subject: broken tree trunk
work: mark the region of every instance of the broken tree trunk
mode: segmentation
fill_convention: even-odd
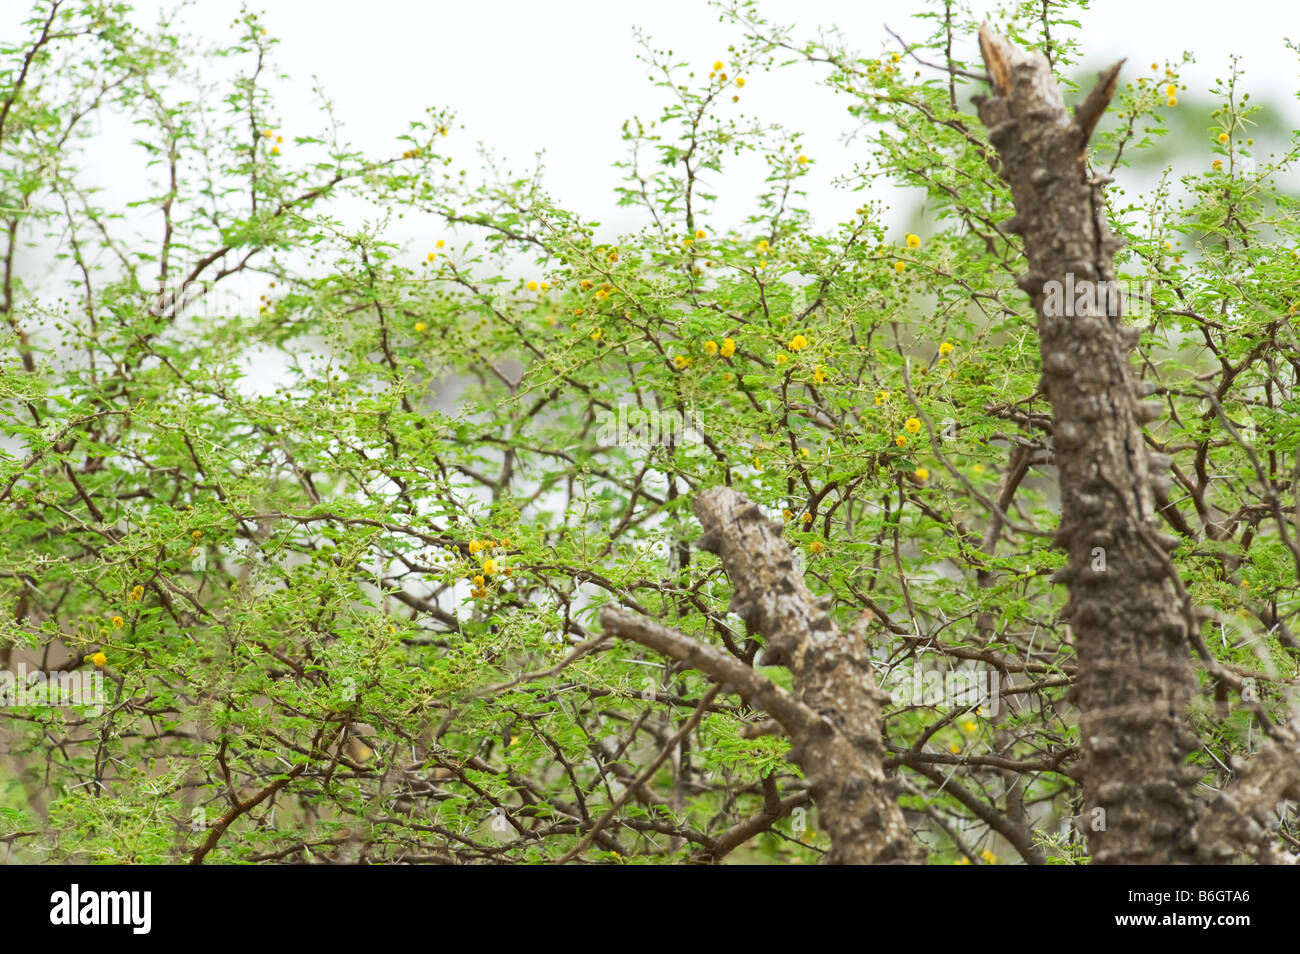
[[[729,488],[715,488],[696,496],[695,512],[705,532],[697,546],[719,555],[733,586],[732,610],[766,638],[764,662],[790,668],[795,692],[788,694],[742,661],[633,612],[606,606],[600,617],[603,630],[689,663],[740,694],[748,703],[767,712],[793,741],[789,757],[804,770],[822,825],[833,843],[827,863],[919,863],[923,858],[883,771],[882,704],[888,697],[877,687],[863,639],[838,629],[826,611],[816,604],[796,566],[780,524],[766,519],[759,507]]]
[[[1183,604],[1172,583],[1167,553],[1178,541],[1156,533],[1154,493],[1170,460],[1145,451],[1141,425],[1160,413],[1148,404],[1128,358],[1138,333],[1120,322],[1112,256],[1118,245],[1107,224],[1102,190],[1107,178],[1090,175],[1087,154],[1090,135],[1112,96],[1121,63],[1103,72],[1096,88],[1068,115],[1049,63],[1041,53],[1023,51],[984,28],[979,41],[996,95],[975,100],[1014,197],[1016,214],[1004,227],[1023,237],[1029,271],[1017,282],[1030,296],[1037,316],[1045,389],[1052,406],[1055,460],[1059,474],[1062,513],[1056,543],[1068,552],[1068,566],[1054,578],[1069,584],[1069,599],[1064,616],[1070,620],[1079,660],[1074,699],[1080,709],[1081,767],[1088,818],[1104,819],[1104,828],[1087,832],[1093,863],[1170,863],[1194,860],[1189,834],[1196,817],[1194,786],[1199,773],[1184,763],[1196,742],[1184,723],[1194,684]]]

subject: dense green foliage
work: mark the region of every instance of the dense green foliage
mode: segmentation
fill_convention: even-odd
[[[1018,860],[985,814],[1028,817],[1051,861],[1080,861],[1082,840],[1059,823],[1082,810],[1072,771],[1077,733],[1067,693],[1075,668],[1049,536],[1057,521],[1050,425],[1016,240],[997,226],[1013,210],[969,101],[978,64],[929,69],[980,20],[942,4],[910,30],[925,42],[872,55],[792,38],[747,5],[725,8],[737,40],[715,66],[645,51],[664,111],[624,126],[629,159],[618,201],[644,214],[642,230],[617,236],[557,206],[537,178],[459,171],[441,151],[460,131],[449,114],[427,112],[390,156],[363,155],[327,128],[284,144],[267,86],[275,45],[253,14],[241,16],[227,48],[203,58],[171,23],[145,31],[119,3],[41,1],[24,35],[0,47],[0,250],[5,256],[0,381],[0,668],[104,669],[104,709],[7,708],[0,737],[0,838],[14,859],[96,861],[554,860],[571,851],[697,709],[708,680],[629,645],[595,639],[594,610],[616,600],[753,662],[760,643],[727,608],[730,588],[716,558],[693,549],[692,494],[728,482],[779,518],[842,628],[861,626],[887,686],[918,669],[989,666],[1003,674],[1001,711],[890,705],[885,734],[910,817],[934,862]],[[1201,139],[1152,192],[1121,191],[1129,160],[1153,154],[1177,112],[1178,63],[1136,64],[1108,119],[1092,163],[1121,179],[1110,200],[1123,274],[1150,299],[1128,302],[1144,331],[1141,370],[1169,411],[1146,438],[1174,458],[1176,479],[1162,510],[1190,599],[1209,609],[1202,650],[1255,682],[1261,708],[1282,717],[1295,674],[1297,438],[1297,209],[1276,183],[1297,154],[1251,159],[1253,110],[1234,66],[1194,125]],[[725,693],[581,853],[587,860],[674,861],[715,856],[719,834],[800,788],[780,738],[740,736],[760,716]],[[817,165],[790,133],[743,117],[744,85],[770,81],[792,60],[814,60],[862,124],[840,224],[812,229],[800,183]],[[1218,789],[1252,743],[1252,699],[1220,699],[1207,675],[1194,717],[1207,784]],[[92,175],[100,115],[135,124],[140,183],[130,207],[101,207]],[[825,848],[811,804],[768,825],[727,857],[810,862]],[[1072,71],[1071,24],[1027,3],[1005,12],[1008,34]],[[768,174],[744,222],[719,222],[711,212],[732,164],[759,160]],[[909,235],[857,193],[880,178],[914,188],[925,204]],[[66,288],[23,280],[30,242],[57,248]],[[392,231],[419,218],[428,247],[402,247]]]

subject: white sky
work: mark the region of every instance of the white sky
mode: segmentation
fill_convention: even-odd
[[[705,73],[739,36],[704,0],[660,0],[654,4],[602,0],[483,0],[458,3],[393,0],[263,0],[268,31],[279,38],[278,66],[291,77],[278,91],[285,139],[319,130],[322,117],[311,92],[315,76],[335,101],[349,138],[372,155],[392,155],[404,148],[395,138],[429,106],[453,108],[460,124],[448,141],[462,167],[473,161],[473,144],[483,142],[515,172],[531,170],[537,150],[545,151],[547,189],[564,205],[603,223],[601,238],[638,226],[640,219],[614,205],[615,161],[624,157],[619,127],[629,116],[656,117],[666,96],[650,84],[633,31],[641,26],[657,48],[669,48]],[[1128,55],[1133,76],[1191,49],[1199,61],[1183,74],[1191,92],[1205,92],[1236,52],[1247,63],[1246,86],[1257,100],[1281,105],[1296,119],[1297,56],[1284,46],[1286,3],[1270,0],[1151,2],[1143,0],[1098,0],[1081,18],[1090,68]],[[738,110],[765,123],[777,122],[804,132],[803,151],[817,160],[805,180],[815,227],[828,229],[863,200],[831,189],[832,178],[851,170],[863,147],[846,147],[840,140],[851,127],[844,99],[819,86],[820,69],[804,65],[748,78]],[[771,20],[795,25],[794,39],[813,38],[821,27],[837,26],[856,48],[872,54],[897,49],[884,24],[910,39],[924,37],[931,24],[910,20],[922,0],[766,0],[760,7]],[[240,0],[201,0],[185,16],[193,32],[211,41],[231,34],[231,20],[240,13]],[[727,193],[709,230],[715,232],[740,223],[758,180],[739,173],[718,184]],[[139,162],[96,157],[105,179],[139,192]],[[0,0],[0,36],[12,43],[28,0]],[[426,238],[415,223],[407,223],[415,255]],[[143,16],[174,3],[136,0]],[[969,0],[976,9],[992,10],[991,0]],[[964,55],[976,60],[972,38]]]
[[[465,127],[457,134],[487,144],[523,170],[537,149],[545,149],[548,187],[565,204],[611,224],[612,191],[619,175],[610,165],[622,156],[619,130],[624,118],[657,115],[665,94],[648,84],[632,29],[642,27],[658,48],[668,48],[705,70],[738,36],[704,0],[660,0],[651,4],[603,0],[494,0],[473,3],[331,0],[278,0],[264,5],[270,32],[284,38],[280,51],[285,69],[303,82],[318,74],[359,143],[386,144],[429,104],[452,106]],[[1191,89],[1207,89],[1235,52],[1243,55],[1255,99],[1294,102],[1298,59],[1283,43],[1288,12],[1300,30],[1292,3],[1269,0],[1154,2],[1147,0],[1099,0],[1081,19],[1089,62],[1098,67],[1126,55],[1137,72],[1191,50],[1199,61],[1184,74]],[[839,141],[849,126],[845,99],[817,86],[818,71],[811,67],[749,77],[739,107],[754,117],[804,130],[806,152],[820,161],[808,181],[815,218],[824,226],[847,205],[826,188],[834,175],[851,169],[853,158]],[[769,0],[761,6],[770,20],[797,25],[795,38],[812,37],[820,27],[837,26],[861,51],[875,52],[896,47],[883,28],[886,23],[905,38],[922,38],[931,24],[909,20],[911,13],[926,6],[917,0]],[[201,17],[216,30],[238,9],[234,0],[205,0]],[[973,0],[974,9],[992,9],[985,0]]]

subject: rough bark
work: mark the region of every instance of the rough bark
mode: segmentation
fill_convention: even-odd
[[[1016,214],[1004,227],[1023,237],[1029,271],[1017,282],[1031,297],[1037,316],[1045,389],[1052,405],[1055,459],[1059,473],[1062,515],[1056,543],[1068,552],[1068,566],[1056,577],[1070,586],[1066,611],[1076,642],[1080,668],[1074,696],[1080,710],[1081,769],[1088,808],[1105,808],[1105,829],[1088,833],[1094,863],[1168,863],[1195,860],[1188,836],[1197,816],[1193,789],[1198,773],[1184,764],[1196,741],[1184,725],[1194,684],[1183,604],[1171,581],[1166,550],[1178,543],[1155,532],[1155,494],[1170,460],[1145,451],[1141,423],[1154,417],[1127,354],[1137,344],[1136,330],[1123,326],[1114,297],[1095,294],[1079,308],[1066,308],[1057,288],[1113,289],[1113,254],[1118,245],[1106,222],[1102,190],[1107,179],[1090,174],[1087,157],[1088,138],[1112,96],[1120,63],[1102,73],[1098,85],[1070,116],[1047,60],[1040,53],[1023,51],[984,28],[979,39],[996,95],[975,100],[1014,197]]]
[[[697,545],[720,556],[733,587],[732,610],[766,639],[764,663],[789,667],[796,692],[788,694],[736,659],[635,613],[610,607],[600,613],[604,630],[690,663],[720,682],[727,683],[749,703],[766,711],[792,740],[790,758],[804,770],[821,823],[833,842],[827,863],[918,863],[924,858],[897,804],[894,788],[883,772],[882,704],[888,697],[877,687],[863,640],[841,631],[812,596],[797,570],[780,524],[767,519],[758,507],[730,488],[715,488],[697,496],[694,508],[705,533]]]

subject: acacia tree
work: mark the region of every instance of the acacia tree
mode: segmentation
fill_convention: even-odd
[[[1092,94],[1073,96],[1070,11],[1041,3],[1014,6],[971,63],[979,20],[947,1],[875,55],[797,39],[744,2],[721,8],[738,39],[717,63],[687,64],[645,48],[664,111],[625,124],[622,204],[643,214],[643,229],[612,236],[549,197],[540,174],[457,170],[455,118],[431,109],[388,156],[366,156],[338,131],[284,133],[270,94],[276,41],[247,13],[226,46],[206,51],[169,21],[144,30],[122,4],[41,0],[23,37],[0,49],[0,202],[6,455],[0,459],[0,670],[14,704],[21,673],[102,672],[104,706],[9,705],[0,737],[0,840],[15,860],[536,862],[599,861],[1082,862],[1288,860],[1298,843],[1285,800],[1300,795],[1290,714],[1296,675],[1297,456],[1294,203],[1278,184],[1298,152],[1253,158],[1255,114],[1235,67],[1202,108],[1181,91],[1178,62],[1107,72]],[[746,91],[795,59],[817,63],[860,125],[842,222],[814,229],[801,190],[818,165],[797,134],[743,116]],[[1124,200],[1123,178],[1180,110],[1203,109],[1205,145],[1138,198]],[[130,204],[102,206],[88,155],[130,122],[143,185]],[[913,188],[924,205],[907,231],[853,193],[881,179]],[[763,183],[743,223],[716,217],[717,196],[759,168]],[[987,698],[933,698],[903,690],[949,673],[984,679]],[[1054,293],[1113,278],[1127,289],[1126,313]],[[24,250],[41,241],[59,256],[51,273]],[[415,219],[420,245],[397,239]]]

